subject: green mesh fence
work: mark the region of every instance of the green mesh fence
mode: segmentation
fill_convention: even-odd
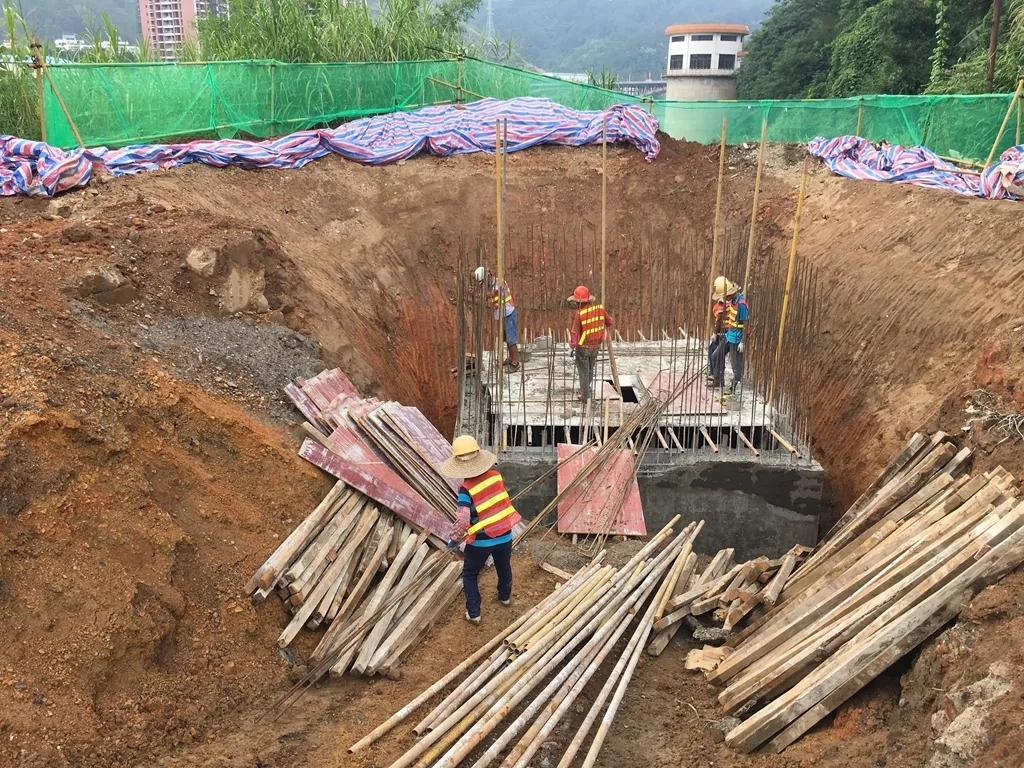
[[[54,82],[86,146],[116,146],[202,137],[273,136],[365,116],[484,97],[504,99],[526,96],[546,98],[573,109],[595,110],[622,103],[642,104],[659,119],[662,131],[676,138],[711,144],[719,139],[723,116],[728,118],[728,142],[758,142],[763,118],[769,120],[769,141],[801,144],[819,136],[829,137],[857,133],[871,140],[910,145],[925,144],[940,155],[982,161],[987,157],[1012,96],[1008,94],[973,96],[870,96],[829,100],[730,102],[653,102],[592,86],[582,85],[483,61],[469,59],[386,63],[291,64],[270,61],[200,63],[100,64],[59,65],[51,67]],[[72,148],[77,142],[53,90],[47,84],[43,102],[49,143]],[[1020,115],[1011,118],[998,151],[1020,142]]]

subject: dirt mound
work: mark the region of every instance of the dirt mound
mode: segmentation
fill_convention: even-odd
[[[295,457],[292,413],[278,391],[286,380],[337,364],[365,391],[416,405],[445,428],[455,408],[453,259],[460,239],[491,241],[494,222],[493,158],[466,156],[369,169],[329,157],[298,172],[253,172],[191,166],[107,182],[64,197],[57,216],[41,200],[0,202],[0,469],[0,765],[299,765],[310,756],[338,765],[383,764],[403,746],[400,739],[355,762],[343,752],[349,743],[440,675],[470,644],[456,614],[407,662],[404,681],[330,683],[273,725],[254,720],[287,685],[289,666],[273,646],[284,617],[266,604],[255,611],[239,597],[246,580],[292,525],[320,499],[330,482]],[[1015,287],[1024,269],[1016,232],[1017,205],[967,200],[929,191],[841,180],[816,170],[810,182],[800,252],[820,269],[822,333],[807,362],[813,376],[813,438],[837,503],[849,503],[914,428],[940,428],[973,442],[982,463],[1024,473],[1022,442],[975,424],[965,432],[964,393],[985,387],[1006,412],[1020,408],[1024,395],[1016,383],[1024,369]],[[969,750],[979,765],[1016,765],[1021,759],[1020,719],[1006,703],[1020,700],[1024,661],[1009,641],[1019,632],[1020,575],[980,595],[959,627],[926,647],[916,664],[893,671],[781,757],[740,757],[716,742],[709,726],[719,715],[711,688],[682,668],[679,647],[642,664],[599,764],[625,765],[645,743],[644,765],[926,765],[937,748],[946,766]],[[648,165],[631,149],[609,151],[609,220],[612,234],[643,224],[671,234],[710,236],[718,150],[665,139],[661,158]],[[511,227],[593,227],[600,222],[600,152],[592,149],[540,149],[509,156],[507,210]],[[758,217],[765,247],[787,248],[800,157],[776,149],[770,158]],[[724,208],[730,227],[747,222],[755,159],[750,149],[733,148],[728,158]],[[523,604],[551,588],[551,579],[530,569]],[[637,267],[619,263],[622,286]]]

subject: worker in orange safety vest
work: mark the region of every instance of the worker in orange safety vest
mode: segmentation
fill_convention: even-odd
[[[494,319],[501,319],[503,326],[503,334],[509,356],[502,366],[511,373],[518,372],[520,363],[518,345],[518,316],[513,297],[506,281],[502,281],[500,288],[497,280],[491,272],[483,267],[478,267],[474,274],[478,282],[483,282],[485,275],[488,281],[488,294],[490,302],[494,310]]]
[[[499,602],[506,607],[511,604],[512,581],[511,554],[513,539],[512,530],[522,519],[513,506],[500,472],[493,468],[497,460],[495,454],[480,448],[476,440],[470,435],[460,435],[453,443],[453,456],[442,464],[441,471],[445,476],[463,481],[458,490],[458,521],[454,524],[450,537],[450,546],[457,542],[465,542],[462,577],[466,603],[465,620],[478,625],[481,620],[481,598],[478,586],[478,575],[488,558],[492,556],[498,579],[497,588]]]
[[[570,338],[570,356],[574,358],[580,381],[580,392],[578,399],[584,402],[591,397],[591,388],[600,348],[606,337],[606,329],[614,326],[614,319],[590,292],[586,286],[579,285],[567,301],[578,306],[578,310],[574,315]]]

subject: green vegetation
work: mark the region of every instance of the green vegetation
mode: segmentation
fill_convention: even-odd
[[[231,14],[226,17],[199,20],[198,47],[190,45],[184,57],[199,60],[275,59],[288,62],[367,61],[423,60],[445,57],[444,51],[458,51],[463,45],[463,26],[476,11],[481,0],[381,0],[376,12],[364,3],[356,2],[344,5],[334,0],[231,0]]]
[[[2,0],[2,37],[0,41],[0,132],[29,139],[41,139],[38,108],[38,95],[34,70],[27,64],[32,60],[31,41],[41,36],[14,0]],[[104,12],[87,31],[85,39],[91,43],[91,47],[75,54],[74,59],[83,62],[112,62],[133,60],[137,58],[120,49],[122,40],[116,25]],[[138,57],[145,59],[149,55],[144,44]],[[45,57],[53,54],[44,46],[42,52]]]
[[[665,69],[667,56],[667,39],[664,34],[668,25],[711,21],[755,25],[771,4],[771,0],[722,0],[711,7],[699,3],[687,4],[671,0],[632,0],[626,4],[599,0],[494,0],[494,24],[499,35],[514,40],[517,50],[536,66],[546,71],[580,73],[605,69],[616,73],[618,80],[643,79],[649,74],[657,79]],[[484,26],[479,16],[475,22],[478,27]]]
[[[745,99],[842,97],[862,94],[971,93],[984,92],[991,0],[780,0],[770,10],[764,23],[747,41],[747,54],[737,78],[739,97]],[[1012,91],[1024,63],[1024,2],[1016,1],[1003,21],[995,90]]]

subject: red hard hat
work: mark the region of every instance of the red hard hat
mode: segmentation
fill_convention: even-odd
[[[590,302],[593,298],[588,288],[584,285],[580,285],[574,290],[572,298],[580,302]]]

